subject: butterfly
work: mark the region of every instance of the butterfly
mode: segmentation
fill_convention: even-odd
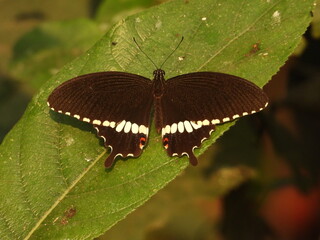
[[[194,154],[194,149],[200,147],[202,142],[215,130],[215,125],[235,120],[240,117],[258,112],[265,108],[268,104],[268,97],[260,88],[248,80],[229,74],[214,72],[194,72],[173,77],[165,80],[165,71],[159,67],[153,73],[153,80],[132,73],[113,71],[90,73],[73,78],[63,83],[54,90],[48,98],[47,104],[53,111],[70,116],[93,125],[97,131],[97,135],[103,139],[105,147],[112,149],[105,162],[105,167],[110,168],[117,157],[139,157],[148,141],[152,113],[154,113],[154,119],[156,130],[162,137],[162,143],[169,156],[181,156],[186,155],[193,166],[198,164],[197,158]]]

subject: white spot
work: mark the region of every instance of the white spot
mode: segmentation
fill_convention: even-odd
[[[125,126],[124,128],[124,132],[127,133],[130,131],[131,127],[131,125],[132,125],[130,121],[128,121]]]
[[[124,120],[118,124],[115,130],[118,132],[121,132],[124,127],[126,123],[126,121]]]
[[[202,123],[205,127],[206,126],[210,124],[209,120],[205,119]]]
[[[69,112],[64,113],[69,116],[72,114]]]
[[[230,120],[230,118],[228,117],[224,118],[223,117],[223,122],[231,121]]]
[[[51,110],[55,111],[56,110],[52,107],[51,106]]]
[[[109,125],[111,128],[115,128],[116,124],[113,120],[112,123],[111,121]]]
[[[165,133],[169,134],[171,129],[170,130],[170,125],[166,125],[165,129]]]
[[[268,101],[265,105],[266,108],[268,105]]]
[[[198,125],[194,122],[192,120],[191,123],[192,127],[196,130],[202,127]]]
[[[183,122],[179,122],[178,125],[178,131],[181,133],[185,132],[184,131],[184,127]]]
[[[184,152],[183,151],[182,156],[185,155],[188,157],[189,157],[189,154],[186,152]]]
[[[144,133],[142,134],[148,135],[148,128],[146,126],[142,125],[140,125],[139,128],[139,133]]]
[[[280,23],[281,22],[281,18],[280,13],[278,10],[274,12],[272,16],[272,17],[276,23]]]
[[[177,153],[173,153],[172,156],[178,156],[178,154]]]
[[[128,156],[126,157],[134,157],[134,154],[130,153],[126,155]]]
[[[73,117],[77,119],[80,119],[80,116],[76,114],[73,116]]]
[[[101,125],[101,121],[99,120],[93,120],[93,122],[92,123],[97,125]]]
[[[200,20],[205,21],[208,19],[206,17],[201,17],[203,18]]]
[[[123,157],[123,154],[119,153],[115,155],[114,159],[119,156],[122,157]]]
[[[83,119],[84,122],[88,122],[89,124],[90,120],[90,119],[85,117]]]
[[[171,132],[172,134],[176,133],[178,126],[176,123],[173,123],[171,126]]]
[[[207,139],[205,136],[201,141],[201,143]]]
[[[237,114],[232,117],[234,119],[241,117]]]
[[[193,131],[192,127],[189,121],[184,121],[184,126],[187,132],[189,133]]]
[[[137,134],[139,130],[139,126],[135,123],[133,123],[131,129],[132,133]]]
[[[179,56],[178,59],[180,61],[184,60],[184,57]]]
[[[104,142],[106,142],[106,138],[104,136],[100,136],[99,134],[99,137],[103,138]],[[96,126],[95,128],[97,131],[98,134],[99,132],[99,130]]]
[[[48,102],[47,101],[47,106],[50,107],[50,103]]]
[[[155,28],[158,29],[162,26],[162,22],[159,20],[158,20],[155,25]]]
[[[247,112],[242,112],[244,113],[241,115],[245,116],[249,114]]]
[[[275,17],[279,17],[280,16],[280,12],[278,10],[274,12],[272,16]]]
[[[197,125],[201,127],[203,125],[202,121],[197,121]]]
[[[105,120],[102,125],[108,127],[110,123],[109,121]]]
[[[210,122],[213,124],[219,124],[220,122],[220,120],[218,119],[214,119]]]
[[[56,112],[61,113],[62,113],[62,110],[59,110]]]
[[[74,143],[74,139],[72,137],[68,137],[65,141],[67,146],[69,146],[73,144]]]
[[[254,110],[250,112],[252,113],[250,114],[253,114],[257,112]]]
[[[213,128],[211,131],[210,129],[209,135],[211,135],[213,131],[214,133],[215,130]]]

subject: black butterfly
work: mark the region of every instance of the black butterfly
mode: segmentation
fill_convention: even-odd
[[[222,73],[210,72],[197,72],[181,75],[165,80],[165,72],[159,68],[153,72],[154,77],[153,81],[142,76],[124,72],[102,72],[92,73],[76,77],[58,86],[51,94],[48,99],[48,106],[54,111],[71,116],[85,122],[91,123],[97,130],[97,134],[104,139],[105,147],[111,147],[111,152],[105,162],[105,167],[110,167],[117,156],[128,157],[136,157],[140,155],[147,142],[151,119],[151,112],[154,111],[156,131],[162,134],[162,143],[169,156],[179,156],[187,155],[192,165],[197,165],[197,159],[193,152],[215,129],[215,125],[231,121],[240,117],[258,112],[267,106],[268,99],[265,93],[258,87],[252,83],[242,78]]]

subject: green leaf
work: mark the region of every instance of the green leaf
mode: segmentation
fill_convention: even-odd
[[[185,40],[177,51],[163,67],[168,78],[183,73],[198,71],[217,71],[237,75],[250,80],[261,86],[267,83],[294,50],[310,21],[310,12],[313,6],[313,0],[265,0],[235,1],[204,0],[202,1],[172,1],[127,18],[116,25],[98,42],[89,51],[66,66],[41,88],[30,104],[23,117],[5,139],[0,147],[1,205],[0,239],[90,239],[100,235],[142,204],[174,178],[189,164],[187,158],[169,158],[162,146],[161,139],[152,128],[148,145],[142,156],[136,159],[118,160],[113,169],[104,170],[103,163],[107,155],[101,141],[95,135],[91,126],[50,111],[46,105],[46,100],[51,91],[62,82],[81,74],[100,71],[117,70],[139,74],[151,78],[154,67],[137,48],[132,40],[134,36],[156,64],[160,65],[184,35]],[[220,126],[195,154],[200,154],[234,123],[228,123]]]
[[[27,82],[30,87],[36,90],[46,81],[59,70],[59,68],[75,57],[80,55],[90,48],[103,34],[96,23],[87,19],[75,19],[77,20],[72,20],[56,22],[50,22],[44,23],[22,36],[15,45],[13,51],[13,58],[11,61],[11,69],[12,75],[20,81]]]

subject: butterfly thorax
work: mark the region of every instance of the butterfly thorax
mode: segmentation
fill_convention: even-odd
[[[165,86],[165,81],[164,77],[165,73],[163,70],[159,69],[158,69],[153,72],[154,77],[153,82],[153,86],[152,90],[153,90],[154,101],[155,123],[158,134],[160,132],[163,124],[163,115],[161,105],[161,99],[163,95]]]
[[[165,73],[162,69],[158,69],[153,72],[154,77],[153,82],[153,94],[155,98],[161,98],[161,97],[163,94],[164,89],[165,81],[164,77]]]

